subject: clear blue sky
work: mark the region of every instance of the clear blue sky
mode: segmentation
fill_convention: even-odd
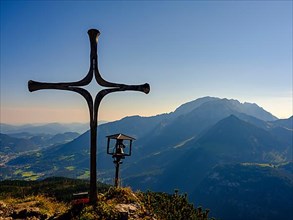
[[[148,95],[132,92],[111,94],[102,101],[99,120],[115,120],[130,115],[148,116],[173,111],[181,104],[204,96],[238,99],[239,101],[256,103],[280,118],[292,116],[292,1],[242,1],[138,2],[52,1],[1,1],[1,122],[10,123],[53,122],[76,122],[88,120],[86,103],[78,94],[68,92],[47,90],[30,93],[27,88],[27,80],[54,82],[79,80],[87,73],[89,66],[89,45],[87,30],[92,28],[99,29],[101,33],[98,46],[99,56],[99,69],[104,78],[110,81],[131,84],[138,84],[148,82],[151,86],[151,91]]]

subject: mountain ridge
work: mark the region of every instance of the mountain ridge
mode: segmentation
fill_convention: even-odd
[[[32,124],[16,125],[12,125],[4,123],[0,123],[0,133],[9,134],[22,133],[24,132],[32,134],[46,134],[55,135],[59,133],[70,132],[84,133],[89,127],[89,125],[84,123],[69,123],[65,124],[59,123],[53,122],[55,123],[39,124]]]

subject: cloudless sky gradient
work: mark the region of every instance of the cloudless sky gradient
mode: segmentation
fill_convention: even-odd
[[[123,92],[111,94],[104,98],[100,107],[99,120],[113,121],[129,115],[149,116],[173,111],[181,104],[205,96],[236,99],[242,102],[256,103],[279,118],[288,118],[293,114],[292,95],[292,1],[164,1],[160,2],[152,1],[137,2],[131,1],[13,1],[1,1],[1,103],[0,122],[17,124],[43,122],[88,122],[88,112],[86,104],[82,97],[76,93],[52,90],[43,90],[30,93],[27,88],[28,80],[48,82],[76,81],[82,79],[89,70],[89,43],[87,30],[92,28],[99,29],[101,33],[98,44],[99,68],[101,74],[107,81],[129,84],[139,84],[148,82],[151,86],[151,92],[147,95],[136,92]],[[91,85],[90,89],[96,92],[102,89],[94,90],[95,85]]]

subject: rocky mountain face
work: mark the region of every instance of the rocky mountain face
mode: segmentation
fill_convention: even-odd
[[[232,177],[225,174],[233,171],[235,178],[240,178],[238,183],[239,198],[233,198],[236,203],[243,204],[236,207],[232,202],[226,202],[227,208],[235,208],[248,207],[261,210],[270,201],[275,201],[269,187],[264,187],[263,194],[267,195],[262,204],[251,198],[241,198],[246,194],[240,190],[258,190],[255,186],[259,183],[264,184],[262,178],[268,178],[276,183],[276,188],[286,186],[284,191],[292,190],[292,185],[283,182],[292,180],[292,173],[281,170],[281,164],[289,164],[292,160],[292,118],[279,120],[270,113],[255,104],[241,103],[236,100],[221,99],[212,97],[204,97],[178,107],[174,112],[150,117],[131,116],[118,121],[100,125],[98,129],[98,176],[101,181],[111,184],[114,176],[114,166],[111,157],[106,154],[107,135],[118,133],[124,133],[137,139],[133,144],[133,153],[131,157],[125,159],[121,168],[122,181],[123,185],[128,185],[135,189],[173,192],[175,188],[191,193],[193,202],[202,204],[209,203],[209,207],[213,210],[217,203],[212,203],[213,195],[224,196],[224,200],[230,200],[230,194],[224,194],[230,186],[226,184],[221,188],[217,188],[213,179],[209,178],[217,173],[222,174],[221,178],[229,182]],[[69,143],[51,147],[26,155],[22,155],[10,161],[0,168],[2,172],[1,178],[42,178],[54,175],[78,178],[89,178],[89,132],[86,132]],[[256,181],[252,184],[244,185],[246,175],[258,176],[258,170],[262,173],[260,182]],[[267,168],[256,170],[242,164],[254,164],[259,169],[258,163]],[[286,207],[291,204],[284,195],[282,204]],[[236,219],[260,219],[251,214],[249,218],[245,217]],[[274,212],[279,214],[285,210],[277,208]],[[203,190],[207,191],[206,186],[209,186],[208,194],[204,194]],[[222,214],[215,209],[216,214]],[[227,213],[222,218],[227,219]],[[217,189],[224,191],[218,193]],[[236,169],[240,169],[239,174]]]

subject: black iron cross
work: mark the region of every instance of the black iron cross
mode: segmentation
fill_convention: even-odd
[[[96,184],[97,176],[96,160],[97,148],[97,123],[98,111],[100,103],[104,96],[110,93],[114,92],[131,90],[134,91],[140,91],[148,94],[150,90],[149,84],[137,85],[129,85],[114,83],[109,82],[103,79],[100,74],[98,69],[97,42],[100,32],[95,29],[90,29],[88,32],[90,43],[91,48],[90,53],[90,68],[86,76],[82,80],[75,82],[48,83],[37,82],[30,80],[28,83],[28,88],[30,92],[43,89],[50,89],[67,90],[79,93],[81,95],[86,99],[89,108],[90,118],[90,135],[91,139],[90,156],[90,203],[95,204],[97,200],[97,188]],[[97,94],[94,101],[90,93],[85,89],[79,88],[90,84],[94,75],[96,80],[99,85],[107,88],[100,91]]]

